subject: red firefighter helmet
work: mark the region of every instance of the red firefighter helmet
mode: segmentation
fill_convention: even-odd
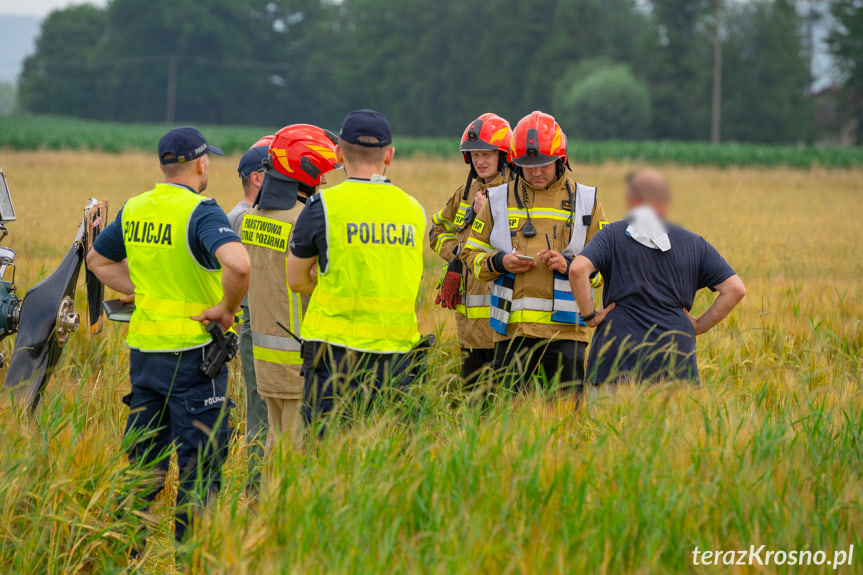
[[[256,143],[252,145],[249,149],[265,146],[269,148],[273,141],[275,136],[273,135],[268,135],[260,138]]]
[[[497,150],[507,155],[510,147],[511,129],[510,125],[504,118],[492,113],[484,113],[468,125],[463,134],[459,148],[463,155],[465,163],[470,163],[470,151],[490,151]]]
[[[338,167],[335,147],[337,139],[335,135],[316,126],[304,124],[295,124],[283,128],[275,134],[269,148],[269,156],[273,168],[284,176],[312,187],[319,186],[322,175]]]
[[[567,160],[566,150],[567,144],[565,135],[556,121],[551,115],[539,111],[535,111],[520,120],[512,134],[510,153],[510,161],[519,167],[547,165],[558,160],[565,164]]]

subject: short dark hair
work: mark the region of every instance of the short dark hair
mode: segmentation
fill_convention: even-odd
[[[197,158],[193,160],[179,163],[160,164],[163,173],[166,177],[173,178],[178,176],[188,171],[195,163]],[[167,153],[162,156],[162,159],[173,159],[177,156],[171,153]]]
[[[391,146],[376,146],[378,147],[367,146],[351,143],[339,138],[339,145],[347,163],[353,164],[376,165],[383,163]]]

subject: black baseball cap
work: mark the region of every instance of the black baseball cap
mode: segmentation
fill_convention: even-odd
[[[244,153],[240,160],[238,167],[238,172],[241,179],[245,179],[254,172],[260,171],[264,169],[263,162],[268,156],[268,146],[257,146],[250,149]]]
[[[186,126],[172,129],[165,134],[159,141],[158,152],[161,164],[182,163],[196,159],[207,153],[212,153],[218,155],[223,155],[223,151],[219,148],[208,144],[201,132],[193,127]],[[171,154],[176,157],[165,159],[165,154]]]
[[[392,144],[392,134],[390,125],[385,116],[378,112],[370,109],[363,109],[349,113],[345,118],[341,127],[339,138],[349,143],[369,147],[383,147]]]

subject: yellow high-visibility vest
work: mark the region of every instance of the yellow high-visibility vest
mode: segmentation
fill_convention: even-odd
[[[419,202],[399,188],[389,184],[349,180],[320,193],[327,223],[328,263],[326,269],[319,269],[318,283],[312,295],[302,327],[302,336],[305,340],[325,342],[355,350],[379,353],[403,353],[409,351],[420,339],[415,308],[423,271],[423,253],[422,242],[425,236],[425,213]]]
[[[126,341],[129,346],[144,351],[181,351],[202,347],[212,341],[203,324],[190,318],[217,304],[222,299],[221,270],[202,268],[190,251],[187,238],[192,212],[205,198],[184,187],[168,184],[158,184],[154,189],[130,199],[123,208],[122,217],[124,240],[130,275],[135,288],[135,311],[132,316]]]

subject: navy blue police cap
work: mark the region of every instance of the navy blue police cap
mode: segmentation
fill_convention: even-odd
[[[383,147],[392,144],[392,134],[390,125],[385,116],[378,112],[370,109],[362,109],[348,114],[345,118],[341,127],[339,138],[349,143],[369,147]]]
[[[223,155],[223,151],[219,148],[208,144],[201,132],[193,127],[186,126],[172,129],[165,134],[159,141],[158,152],[160,160],[162,164],[182,163],[196,159],[207,153],[212,153],[218,155]],[[164,158],[169,154],[175,157]]]
[[[240,160],[238,167],[239,178],[243,180],[253,173],[264,169],[263,162],[268,156],[268,146],[257,146],[250,149],[244,153]]]

